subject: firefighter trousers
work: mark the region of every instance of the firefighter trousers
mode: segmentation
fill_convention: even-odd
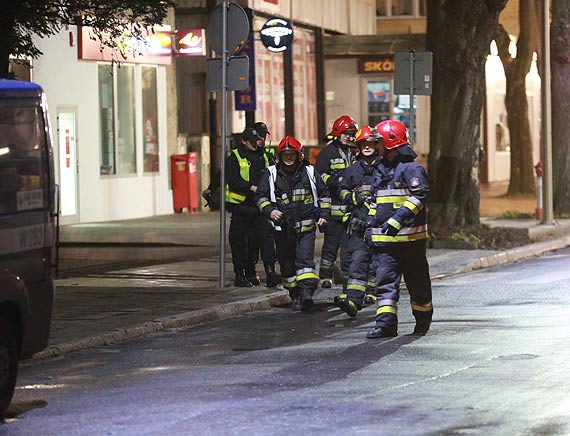
[[[345,279],[343,293],[359,307],[363,307],[364,296],[368,294],[372,295],[376,295],[376,279],[375,281],[376,271],[372,262],[373,254],[373,250],[367,246],[364,240],[364,236],[354,233],[348,236],[344,254],[347,258],[349,265],[348,273]]]
[[[346,230],[346,224],[339,220],[329,220],[326,227],[321,253],[321,258],[319,271],[319,275],[321,283],[326,280],[332,281],[334,272],[334,265],[340,249],[341,270],[345,278],[348,274],[349,260],[344,254],[348,237]]]
[[[301,233],[296,233],[295,229],[289,229],[285,227],[282,231],[275,232],[274,234],[283,287],[288,290],[291,298],[300,296],[303,300],[308,299],[312,299],[314,292],[318,286],[318,277],[316,273],[314,258],[315,244],[315,230]]]
[[[377,297],[376,328],[397,329],[397,314],[401,280],[403,275],[410,296],[412,312],[417,322],[423,323],[430,322],[433,314],[431,281],[429,273],[429,267],[426,256],[426,240],[419,241],[387,244],[383,247],[375,249],[373,262],[376,266]]]

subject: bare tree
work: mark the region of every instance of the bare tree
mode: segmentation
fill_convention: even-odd
[[[502,25],[498,25],[493,36],[497,44],[498,52],[505,71],[506,79],[506,86],[505,105],[507,112],[507,122],[509,131],[511,148],[510,165],[511,172],[508,195],[527,194],[535,194],[536,190],[533,165],[533,145],[528,110],[528,103],[526,93],[526,77],[530,70],[534,53],[538,51],[539,42],[538,5],[538,0],[519,0],[519,15],[520,33],[517,40],[517,53],[514,59],[509,52],[510,37]]]
[[[570,168],[570,83],[568,79],[570,75],[570,0],[552,0],[551,48],[552,86],[552,131],[553,153],[553,178],[554,186],[553,190],[554,204],[554,210],[556,214],[570,214],[570,182],[569,178]]]
[[[480,120],[484,98],[484,66],[494,31],[498,23],[499,14],[505,7],[507,0],[428,0],[428,47],[434,54],[434,85],[431,100],[431,122],[429,166],[430,184],[432,192],[430,203],[430,222],[435,226],[471,225],[479,224],[479,195],[478,162],[480,143]]]
[[[0,5],[0,77],[8,77],[10,56],[38,58],[42,53],[34,44],[33,37],[45,37],[57,34],[66,25],[83,25],[92,27],[94,37],[101,41],[103,46],[116,47],[115,41],[120,38],[125,30],[133,37],[141,37],[144,29],[163,22],[166,17],[169,8],[174,6],[174,0],[26,0],[1,0]]]

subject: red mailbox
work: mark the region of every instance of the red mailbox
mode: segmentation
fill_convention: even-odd
[[[171,171],[173,199],[173,208],[176,213],[181,213],[185,207],[188,209],[189,213],[198,212],[198,199],[197,164],[197,151],[184,154],[171,156]]]

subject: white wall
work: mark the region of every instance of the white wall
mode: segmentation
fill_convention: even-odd
[[[172,213],[172,195],[168,187],[168,160],[166,147],[167,141],[166,86],[165,67],[158,67],[159,145],[159,164],[160,171],[157,175],[143,174],[141,126],[137,126],[137,174],[126,176],[100,176],[98,76],[96,61],[78,61],[76,28],[72,27],[69,32],[64,30],[57,36],[36,41],[38,47],[44,54],[40,59],[34,62],[32,80],[40,84],[46,93],[51,116],[52,128],[57,129],[57,106],[72,106],[77,108],[77,142],[79,166],[79,222],[91,222],[133,218]],[[57,136],[54,131],[55,162],[58,162],[58,151]],[[69,33],[73,34],[73,46],[70,46]]]
[[[356,59],[329,59],[325,61],[325,84],[326,106],[326,127],[328,132],[332,126],[334,120],[343,115],[350,115],[360,124],[365,121],[362,111],[360,77],[357,71],[357,63]],[[334,99],[330,99],[334,94]]]

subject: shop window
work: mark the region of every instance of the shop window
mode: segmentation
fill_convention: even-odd
[[[143,120],[143,140],[144,172],[159,172],[158,153],[158,115],[157,92],[157,67],[141,67],[142,81],[142,98]]]
[[[101,175],[124,174],[131,174],[136,172],[135,114],[135,90],[134,77],[135,67],[131,65],[123,65],[119,67],[111,65],[99,65],[99,97],[101,146],[100,151],[101,164],[100,171]]]
[[[391,83],[389,79],[386,80],[368,81],[367,85],[368,103],[368,125],[374,126],[380,122],[391,118]]]
[[[134,66],[130,65],[122,65],[117,71],[117,79],[118,127],[118,174],[130,174],[136,172],[135,135],[134,79]]]

